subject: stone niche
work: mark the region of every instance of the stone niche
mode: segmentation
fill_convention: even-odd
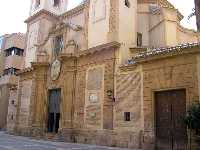
[[[102,114],[101,116],[102,109],[101,105],[103,96],[103,88],[104,70],[102,66],[97,66],[88,69],[86,75],[86,97],[85,114],[85,119],[86,127],[93,128],[101,128],[102,120]]]

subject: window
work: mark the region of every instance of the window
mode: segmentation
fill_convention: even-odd
[[[40,0],[35,0],[35,8],[38,8],[40,5]]]
[[[142,46],[142,34],[141,33],[137,33],[137,46],[140,47]]]
[[[12,99],[11,104],[14,105],[15,103],[14,99],[13,101]]]
[[[24,50],[18,48],[12,47],[12,48],[5,50],[5,53],[6,57],[11,56],[17,55],[18,56],[23,56],[23,54]]]
[[[12,114],[11,116],[11,120],[14,120],[14,116]]]
[[[16,72],[20,69],[12,68],[8,68],[7,70],[6,68],[3,72],[4,77],[6,75],[16,75]]]
[[[61,35],[56,37],[55,36],[55,41],[54,45],[55,43],[54,50],[55,54],[58,55],[59,53],[60,52],[61,52],[64,46],[63,40],[63,36]]]
[[[130,4],[129,0],[125,0],[125,6],[129,8],[130,8]]]
[[[131,121],[131,117],[130,112],[124,112],[124,121]]]
[[[55,7],[59,7],[60,3],[60,0],[53,0],[54,4],[52,5]]]

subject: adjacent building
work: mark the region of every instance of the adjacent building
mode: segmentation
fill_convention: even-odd
[[[186,128],[179,118],[186,113],[186,109],[192,102],[199,101],[199,60],[200,46],[199,42],[200,34],[181,26],[180,22],[183,18],[182,14],[170,3],[166,0],[87,0],[72,10],[67,11],[68,0],[31,0],[30,16],[26,21],[28,27],[25,54],[24,69],[18,71],[19,81],[18,87],[13,87],[13,98],[17,96],[16,122],[13,126],[15,134],[45,137],[51,136],[65,141],[134,148],[152,149],[156,148],[169,150],[176,149],[187,149],[187,132]]]
[[[1,41],[0,62],[0,111],[0,129],[6,129],[7,125],[7,118],[9,123],[12,119],[13,122],[14,120],[14,115],[8,111],[8,106],[14,105],[12,106],[15,107],[16,103],[17,97],[14,98],[9,100],[10,96],[10,88],[11,88],[18,85],[18,77],[16,76],[16,72],[21,69],[22,69],[24,60],[24,55],[25,39],[25,35],[20,33],[13,33],[15,34],[11,34],[2,36]]]

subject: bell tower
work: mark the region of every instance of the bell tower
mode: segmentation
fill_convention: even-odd
[[[68,4],[68,0],[31,0],[30,16],[31,16],[35,14],[41,10],[45,10],[50,12],[56,15],[60,15],[65,12],[67,11]]]
[[[36,46],[44,42],[44,41],[47,37],[49,33],[49,29],[59,20],[59,16],[67,11],[68,1],[69,0],[31,0],[30,13],[29,18],[25,21],[27,24],[27,35],[26,54],[24,66],[27,67],[31,67],[31,62],[38,62],[38,54],[40,53],[40,49]]]

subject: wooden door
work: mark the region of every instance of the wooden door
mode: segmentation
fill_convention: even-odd
[[[187,132],[186,127],[183,122],[182,117],[185,115],[186,111],[186,97],[185,90],[175,90],[171,91],[155,92],[155,102],[156,130],[156,148],[159,150],[184,150],[186,149],[187,137]]]
[[[49,93],[49,105],[48,120],[48,132],[53,132],[57,133],[59,128],[60,112],[60,105],[61,95],[61,91],[60,89],[56,89],[54,90],[50,90]]]

